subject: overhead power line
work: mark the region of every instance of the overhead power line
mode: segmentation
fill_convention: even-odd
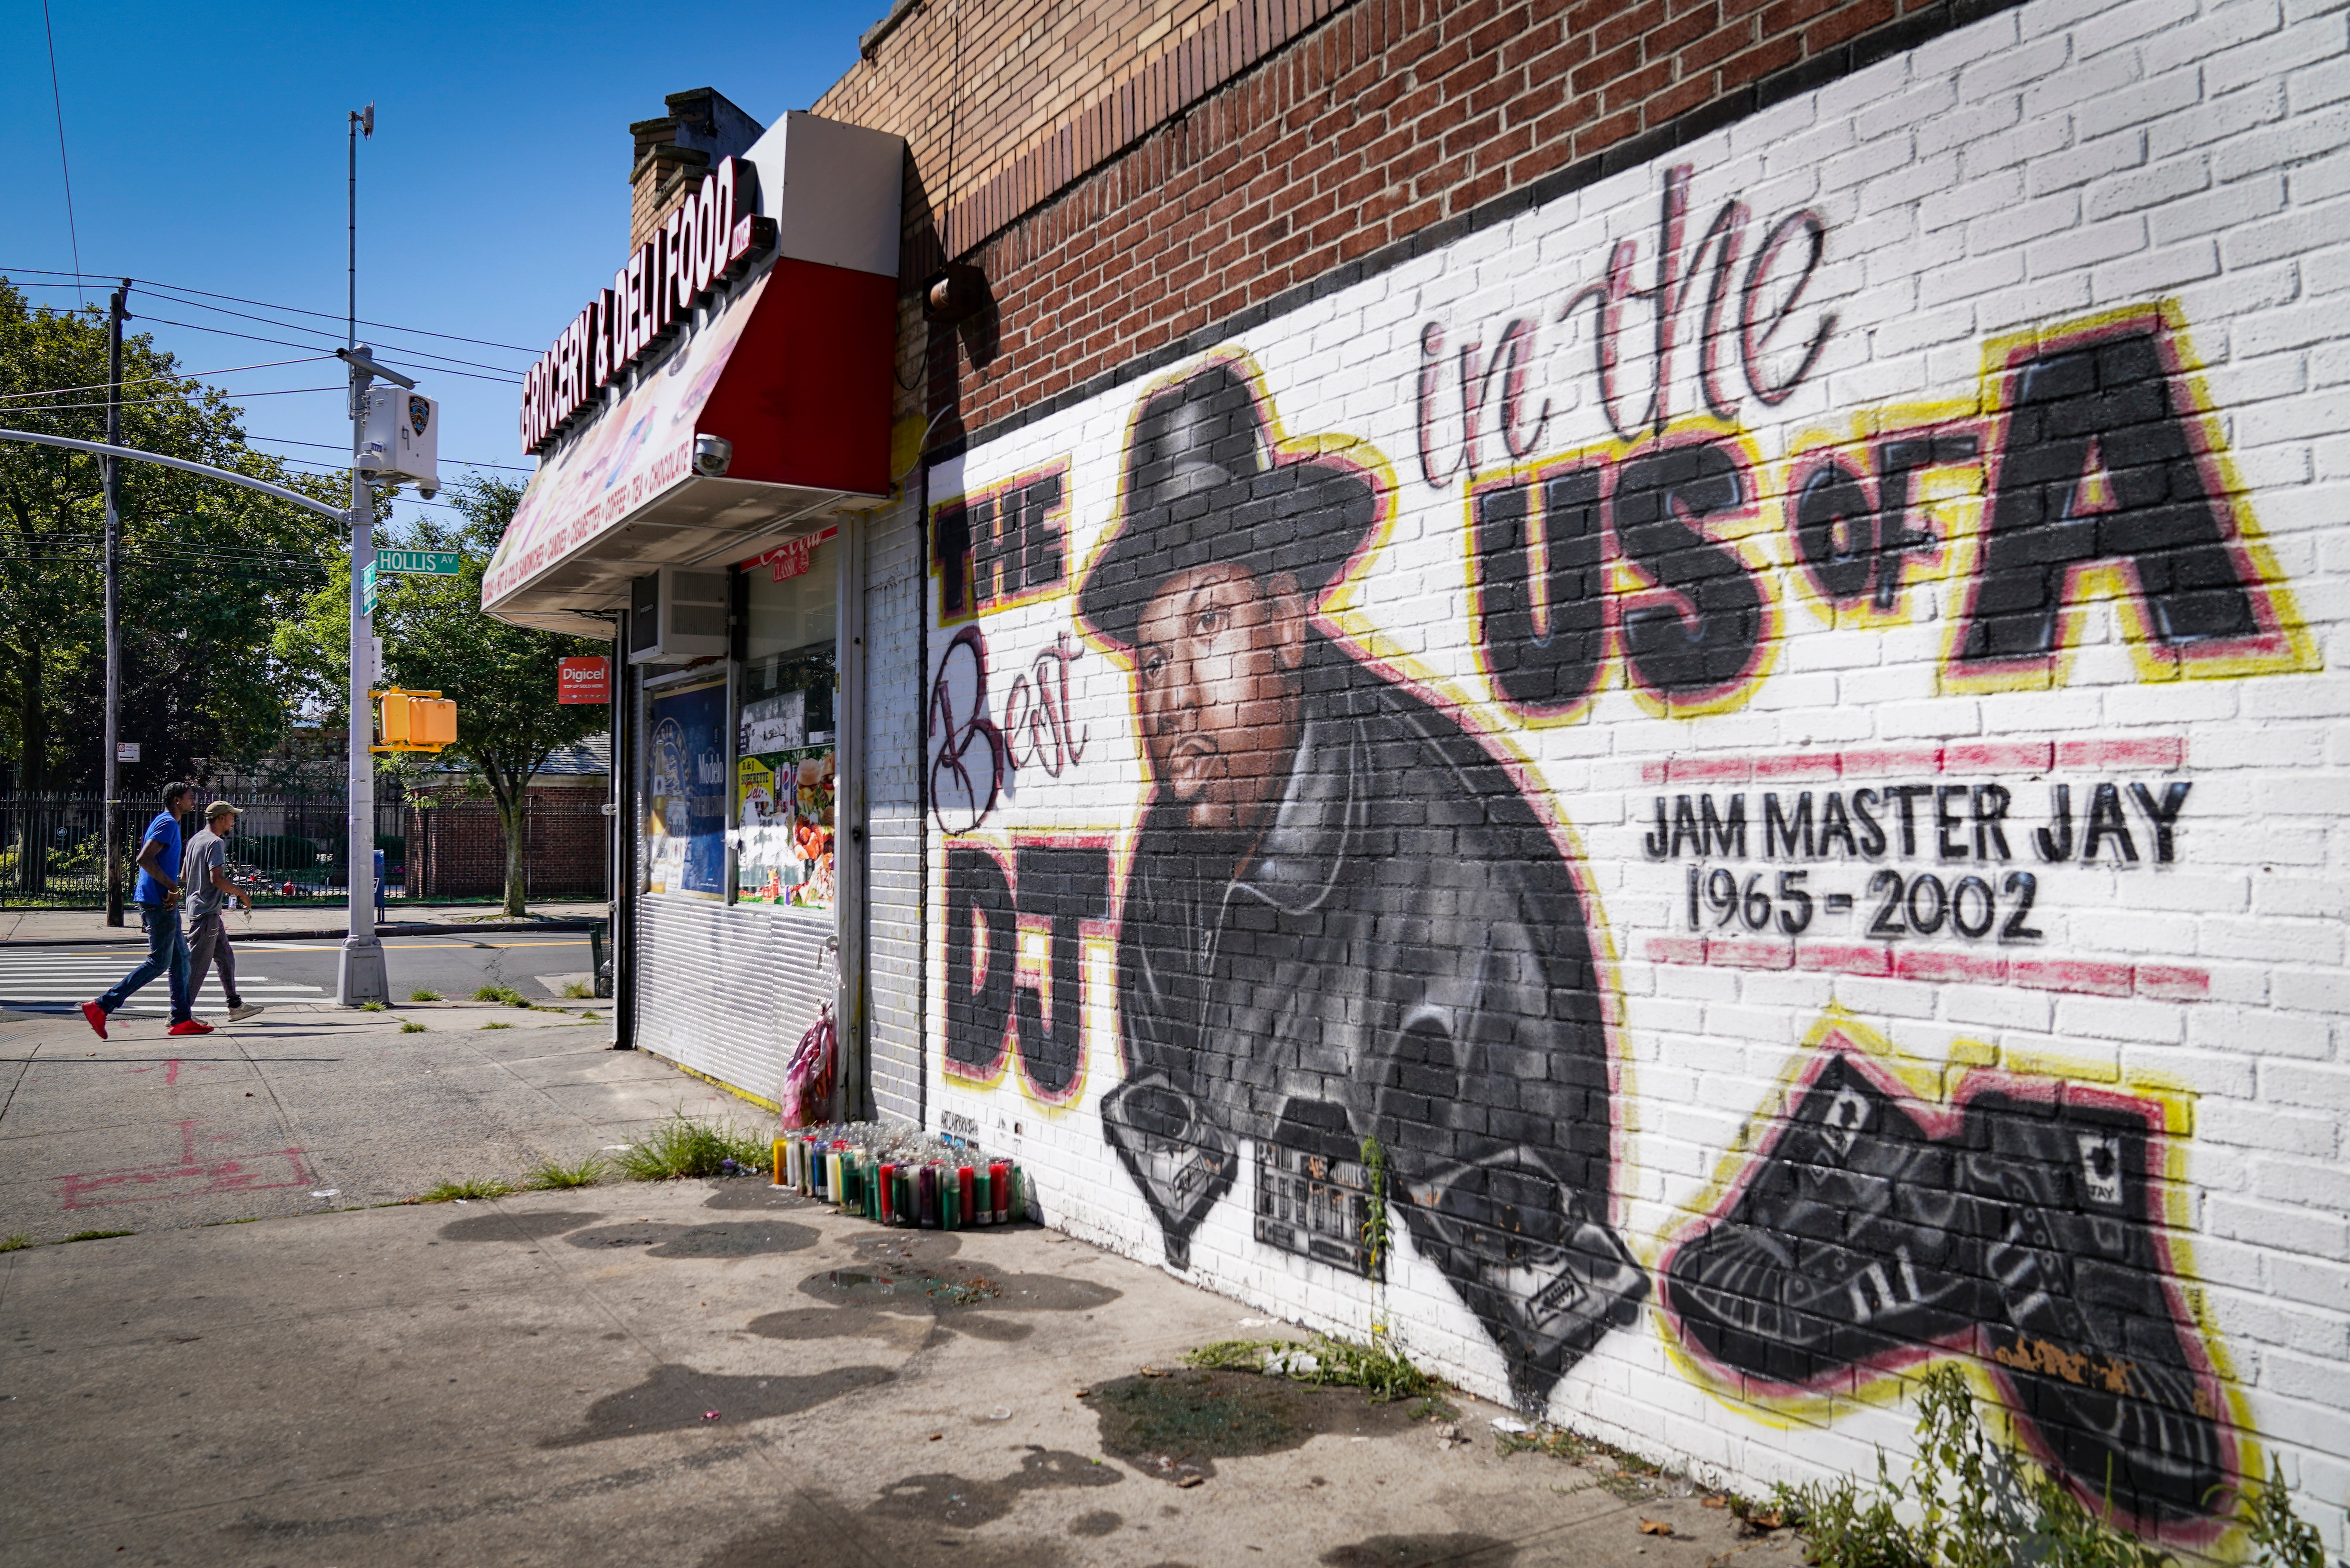
[[[149,315],[140,315],[140,320],[217,335],[289,347],[315,348],[321,345],[264,337],[163,318]],[[419,367],[433,374],[445,374],[512,385],[522,384],[517,377],[485,375],[472,371],[447,369],[437,367]],[[385,354],[379,362],[392,363],[414,359],[415,356],[402,352]],[[298,327],[289,327],[293,330],[307,330]]]
[[[67,404],[37,405],[15,409],[10,411],[16,415],[107,408],[109,403],[99,401]],[[317,388],[292,389],[228,394],[223,389],[224,396],[238,399],[276,395],[290,395],[327,391],[348,391],[346,386],[328,386]],[[186,400],[180,397],[120,401],[117,406],[126,409],[182,404]]]
[[[244,438],[247,442],[303,446],[329,451],[347,452],[348,448],[341,444],[294,440],[290,438],[273,438],[249,435]],[[495,469],[518,472],[536,472],[536,468],[442,457],[440,462],[476,468]]]
[[[166,289],[183,294],[195,295],[340,322],[345,317],[338,314],[318,312],[282,304],[248,299],[145,278],[136,278],[132,281],[151,289]],[[361,320],[359,324],[417,335],[505,349],[536,357],[540,349],[377,321]],[[77,276],[49,269],[0,267],[0,274],[24,273],[46,276]]]
[[[267,368],[276,368],[331,358],[335,356],[323,354],[279,361],[196,371],[178,371],[170,375],[126,379],[120,385],[129,386],[181,379],[192,379]],[[11,393],[0,393],[0,401],[60,395],[76,392],[105,389],[110,383],[94,384]]]
[[[177,299],[158,292],[154,296],[173,304],[186,305],[245,320],[302,331],[316,330],[303,327],[297,324],[282,322],[189,299]],[[507,373],[507,368],[459,359],[415,349],[394,349],[407,358],[431,359],[452,365],[472,367],[475,369]]]
[[[61,90],[56,59],[53,26],[48,0],[43,0],[44,23],[52,79],[53,95],[71,251],[76,265],[74,275],[76,290],[79,294],[82,276],[78,254],[78,231],[73,209],[65,130],[63,122]]]

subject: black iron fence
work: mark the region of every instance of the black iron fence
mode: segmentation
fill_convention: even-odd
[[[242,810],[227,849],[231,873],[261,904],[340,901],[348,896],[347,805],[341,794],[231,794],[224,796]],[[89,908],[106,903],[103,800],[96,794],[0,793],[0,907]],[[394,796],[376,803],[376,847],[384,853],[388,898],[404,898],[407,826],[412,815],[405,800]],[[136,855],[156,807],[145,800],[124,802],[121,811],[123,897],[130,898]],[[191,815],[182,825],[190,834],[203,826]]]
[[[376,804],[375,846],[384,858],[386,900],[467,901],[496,898],[504,889],[506,862],[504,826],[493,803],[442,788],[408,796],[387,783]],[[348,888],[347,811],[341,793],[230,793],[219,794],[242,811],[228,846],[229,872],[261,905],[344,901]],[[0,907],[95,908],[106,902],[103,802],[98,794],[0,793]],[[605,898],[609,830],[600,791],[533,788],[525,797],[523,871],[527,898]],[[136,855],[156,806],[144,800],[124,802],[121,816],[123,898],[130,899]],[[191,835],[203,825],[190,815],[182,825]]]

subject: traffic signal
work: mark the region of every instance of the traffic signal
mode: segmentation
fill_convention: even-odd
[[[395,688],[380,693],[380,701],[378,726],[380,741],[369,749],[379,753],[403,752],[437,753],[457,740],[456,702],[442,698],[438,691],[410,691]]]

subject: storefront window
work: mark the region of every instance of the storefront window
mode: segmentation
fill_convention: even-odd
[[[764,567],[745,573],[738,603],[743,628],[743,698],[736,748],[737,822],[736,898],[742,901],[827,909],[834,900],[836,600],[828,552],[818,550],[806,572],[779,581]]]
[[[726,688],[723,678],[647,692],[644,769],[646,891],[721,898],[725,892]]]

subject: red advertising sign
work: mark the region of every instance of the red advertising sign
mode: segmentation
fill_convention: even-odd
[[[811,568],[814,551],[820,545],[835,537],[838,531],[836,526],[827,528],[820,533],[788,541],[741,565],[747,571],[764,566],[770,569],[772,580],[778,583],[806,574]]]
[[[558,673],[558,701],[562,704],[608,704],[610,700],[610,659],[603,656],[565,658],[560,660]]]

